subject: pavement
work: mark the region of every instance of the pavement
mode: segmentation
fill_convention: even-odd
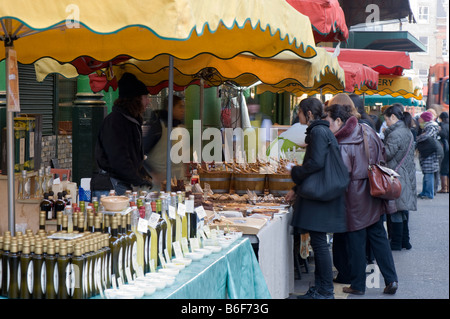
[[[410,218],[409,225],[412,250],[392,251],[399,282],[399,288],[394,296],[383,294],[384,282],[382,275],[368,274],[367,286],[365,295],[359,296],[343,293],[342,288],[349,285],[334,284],[335,299],[449,299],[449,194],[436,194],[435,198],[431,200],[418,199],[418,211],[410,211]],[[314,285],[314,260],[312,254],[309,258],[309,273],[305,273],[305,269],[302,266],[302,280],[295,280],[294,292],[290,295],[289,299],[295,299],[299,295],[306,293],[309,287]],[[416,172],[418,193],[422,190],[422,173],[418,169]]]

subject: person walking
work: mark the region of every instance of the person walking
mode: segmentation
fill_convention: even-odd
[[[439,125],[433,119],[432,113],[427,111],[422,113],[419,118],[419,124],[423,132],[417,137],[417,148],[419,151],[419,160],[423,175],[423,184],[421,193],[417,196],[422,199],[433,199],[435,194],[435,173],[439,172],[440,169],[439,164],[439,153],[442,152],[442,148],[437,140],[439,131]]]
[[[305,295],[299,296],[300,299],[330,299],[334,298],[332,263],[327,241],[327,233],[346,232],[345,200],[343,195],[329,201],[310,200],[302,197],[299,193],[295,194],[297,187],[310,175],[324,169],[327,155],[331,146],[337,147],[337,142],[329,127],[329,123],[323,119],[323,105],[317,98],[306,98],[300,102],[299,120],[301,124],[308,124],[305,141],[307,146],[303,164],[292,168],[291,175],[296,187],[288,193],[286,199],[291,202],[296,196],[292,224],[296,230],[310,235],[310,243],[314,253],[315,261],[315,286],[311,287]]]
[[[113,188],[118,196],[125,194],[126,190],[144,189],[148,189],[152,187],[151,179],[143,168],[144,156],[142,142],[142,115],[149,102],[148,97],[148,92],[145,84],[138,80],[133,74],[125,73],[118,82],[119,92],[119,97],[114,103],[111,113],[106,116],[101,125],[99,132],[95,149],[95,157],[98,168],[98,173],[94,173],[91,182],[91,188],[93,195],[99,198],[103,194],[107,195]]]
[[[350,286],[342,288],[345,293],[364,295],[366,286],[366,241],[368,240],[378,266],[385,281],[384,294],[395,294],[398,288],[398,279],[392,254],[382,219],[383,215],[391,212],[387,201],[371,196],[368,175],[369,160],[366,154],[364,140],[367,140],[370,158],[375,164],[384,160],[383,146],[382,142],[375,131],[365,124],[359,124],[350,105],[333,104],[326,107],[327,120],[330,124],[330,129],[334,134],[339,144],[342,157],[350,173],[350,182],[345,196],[346,202],[347,227],[348,231],[346,235],[346,245],[342,245],[338,253],[346,255],[348,261],[347,265],[334,265],[341,268],[347,267],[350,272]]]
[[[442,112],[439,116],[440,121],[439,126],[440,124],[440,129],[439,134],[441,142],[443,146],[444,155],[441,164],[440,172],[441,186],[441,190],[438,191],[438,193],[449,193],[449,116],[447,112]]]
[[[409,211],[417,211],[416,182],[416,178],[414,156],[415,151],[414,138],[410,128],[411,120],[407,112],[403,112],[403,105],[395,103],[384,111],[384,115],[385,121],[388,126],[384,133],[384,138],[386,166],[394,170],[400,175],[399,178],[402,188],[400,197],[395,202],[397,212],[388,215],[389,233],[391,241],[391,250],[401,250],[402,248],[411,249],[408,221],[409,221]]]
[[[144,152],[147,156],[144,166],[152,177],[153,181],[153,186],[152,190],[157,191],[161,191],[161,184],[166,180],[167,164],[167,156],[171,156],[167,152],[167,140],[170,136],[171,132],[167,131],[168,123],[168,99],[166,98],[164,102],[164,109],[153,111],[149,121],[149,131],[145,134],[143,144]],[[175,95],[173,97],[173,116],[172,127],[174,128],[183,126],[185,115],[185,103],[182,97]],[[185,172],[184,163],[178,163],[176,164],[172,162],[171,171],[171,175],[179,180],[183,180],[185,177]],[[171,144],[175,144],[179,141],[175,141]],[[169,183],[172,181],[165,181]]]

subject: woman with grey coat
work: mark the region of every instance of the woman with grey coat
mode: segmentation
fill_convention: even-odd
[[[394,104],[385,110],[384,115],[385,120],[388,127],[384,132],[385,136],[384,140],[386,165],[390,168],[396,170],[400,176],[399,178],[402,188],[401,196],[395,201],[397,212],[388,216],[390,220],[389,234],[391,239],[391,250],[401,250],[402,248],[411,249],[408,224],[409,216],[409,211],[417,211],[416,182],[416,172],[414,158],[415,145],[414,144],[414,138],[411,132],[410,127],[411,119],[409,113],[403,111],[403,105]]]

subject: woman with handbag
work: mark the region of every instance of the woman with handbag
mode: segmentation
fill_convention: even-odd
[[[332,199],[324,200],[307,198],[303,193],[302,185],[310,177],[323,171],[327,162],[327,158],[333,152],[329,151],[334,147],[339,156],[337,141],[329,128],[329,123],[323,119],[323,105],[317,98],[308,98],[301,101],[300,105],[299,118],[300,124],[308,124],[305,141],[307,146],[303,164],[292,168],[291,175],[293,180],[296,185],[285,198],[289,201],[295,199],[292,224],[297,231],[310,234],[310,243],[314,253],[315,261],[315,286],[311,287],[305,295],[299,296],[300,299],[330,299],[334,298],[332,263],[327,241],[327,233],[346,232],[344,191],[348,182],[344,181],[345,185],[342,192],[336,191]]]
[[[335,104],[328,106],[325,110],[328,115],[326,119],[330,122],[330,129],[334,134],[338,142],[343,159],[350,173],[350,182],[346,194],[346,205],[347,225],[346,244],[342,245],[338,253],[345,255],[348,254],[348,265],[334,265],[340,271],[350,271],[350,287],[344,287],[343,292],[359,295],[364,295],[366,286],[366,241],[368,240],[378,266],[385,281],[384,293],[394,294],[398,287],[398,279],[388,239],[383,225],[382,216],[389,212],[386,200],[371,196],[368,169],[370,162],[377,163],[384,161],[383,145],[376,132],[365,124],[359,124],[357,118],[353,116],[352,106]],[[368,146],[368,154],[366,154],[365,142]],[[346,260],[342,256],[339,260]]]
[[[388,215],[389,227],[388,226],[391,242],[391,250],[401,250],[402,248],[411,249],[408,224],[409,216],[409,211],[417,211],[416,182],[416,178],[414,158],[414,138],[410,129],[411,117],[408,112],[403,112],[403,105],[396,103],[386,109],[383,114],[388,128],[384,131],[385,140],[384,138],[386,161],[386,166],[394,170],[400,175],[399,178],[402,188],[400,197],[395,201],[397,212]]]

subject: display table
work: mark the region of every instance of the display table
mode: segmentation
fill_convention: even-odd
[[[153,295],[143,298],[156,299],[223,299],[227,298],[234,299],[267,299],[271,297],[258,263],[249,240],[246,238],[240,238],[229,247],[218,253],[214,253],[204,257],[199,261],[194,261],[184,269],[180,273],[176,278],[174,284],[159,291],[156,291]],[[95,300],[101,297],[96,295]]]
[[[258,244],[258,259],[260,267],[268,287],[270,294],[273,299],[283,299],[288,297],[294,290],[294,271],[292,227],[290,225],[293,211],[289,210],[284,213],[277,214],[261,229],[257,235],[244,235],[244,237],[248,237],[252,244]]]

